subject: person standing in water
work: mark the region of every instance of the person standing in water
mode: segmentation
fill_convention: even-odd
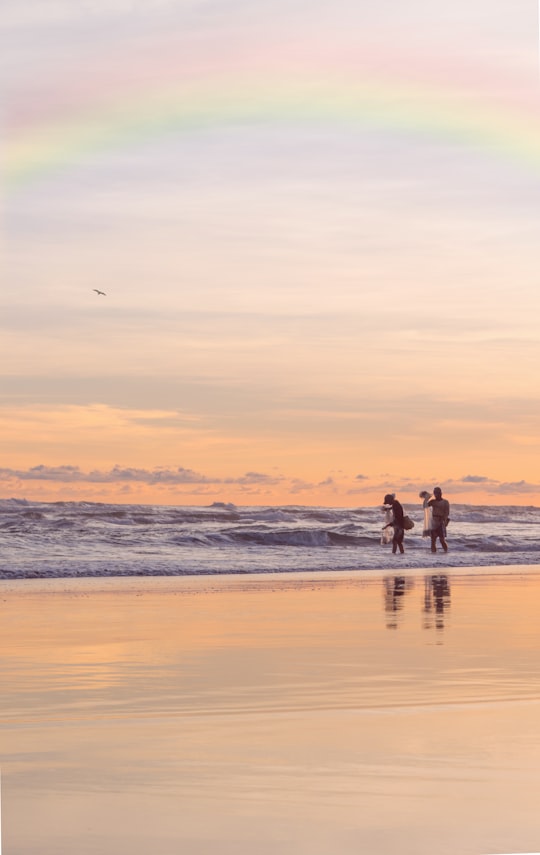
[[[448,500],[442,498],[442,491],[440,487],[435,487],[433,491],[433,498],[428,501],[428,505],[432,510],[431,548],[434,554],[437,550],[437,540],[438,538],[445,553],[449,550],[446,541],[446,528],[449,520],[450,506]]]
[[[391,508],[393,517],[391,522],[386,526],[392,526],[394,531],[392,542],[392,551],[394,555],[399,548],[400,555],[404,553],[404,544],[403,546],[404,532],[403,520],[404,514],[403,507],[393,494],[387,494],[384,498],[384,506]]]

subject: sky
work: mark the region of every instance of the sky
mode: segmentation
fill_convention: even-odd
[[[3,0],[0,27],[3,97],[0,325],[0,497],[206,505],[219,500],[243,505],[296,504],[352,507],[378,504],[389,490],[407,502],[438,483],[453,502],[540,504],[539,360],[540,142],[537,0],[399,0],[275,0],[257,3],[230,0]]]

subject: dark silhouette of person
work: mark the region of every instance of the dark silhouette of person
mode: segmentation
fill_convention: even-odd
[[[431,549],[434,554],[437,550],[437,539],[438,539],[445,553],[449,550],[446,540],[446,528],[449,521],[450,506],[448,500],[442,498],[442,491],[440,487],[435,487],[433,491],[434,498],[430,499],[428,504],[432,509]]]
[[[392,543],[392,551],[394,555],[399,548],[400,555],[404,553],[404,547],[403,543],[404,535],[404,528],[403,524],[404,512],[401,503],[397,500],[393,494],[387,494],[384,498],[384,506],[390,506],[393,514],[393,520],[388,525],[393,527],[394,533]]]

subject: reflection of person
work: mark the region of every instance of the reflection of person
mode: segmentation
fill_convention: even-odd
[[[386,494],[383,501],[385,508],[392,511],[392,521],[387,523],[386,528],[393,527],[392,550],[394,555],[399,548],[400,555],[404,553],[404,547],[403,543],[404,535],[404,529],[403,522],[404,512],[401,503],[396,499],[394,494]]]
[[[432,617],[433,611],[435,614],[435,627],[440,630],[444,629],[444,620],[445,612],[450,608],[450,589],[448,577],[444,575],[434,575],[432,576],[426,576],[424,580],[424,612],[425,616],[423,625],[425,629],[429,629],[433,626]]]
[[[430,493],[424,490],[419,493],[419,497],[423,499],[424,519],[423,531],[422,536],[425,537],[431,537],[432,521],[432,509],[429,505]]]
[[[388,629],[398,629],[397,612],[403,608],[403,599],[405,592],[406,585],[405,578],[397,575],[393,580],[388,577],[384,579],[385,597],[385,610],[388,616],[386,625]]]
[[[442,491],[440,487],[435,487],[433,491],[433,498],[428,501],[429,508],[431,507],[433,516],[431,533],[431,550],[434,554],[437,551],[436,544],[438,538],[445,553],[449,550],[446,541],[446,527],[449,521],[450,506],[448,501],[442,498]]]

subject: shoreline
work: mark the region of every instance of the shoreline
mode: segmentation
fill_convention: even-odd
[[[540,574],[540,561],[538,564],[453,567],[394,567],[352,570],[327,570],[272,572],[252,572],[176,575],[141,575],[34,577],[8,579],[0,578],[0,595],[7,593],[57,594],[90,592],[97,593],[150,591],[168,593],[204,593],[204,589],[231,591],[296,588],[325,583],[357,586],[369,580],[378,580],[389,576],[407,578],[437,576],[445,576],[453,578],[506,577],[534,576]]]

